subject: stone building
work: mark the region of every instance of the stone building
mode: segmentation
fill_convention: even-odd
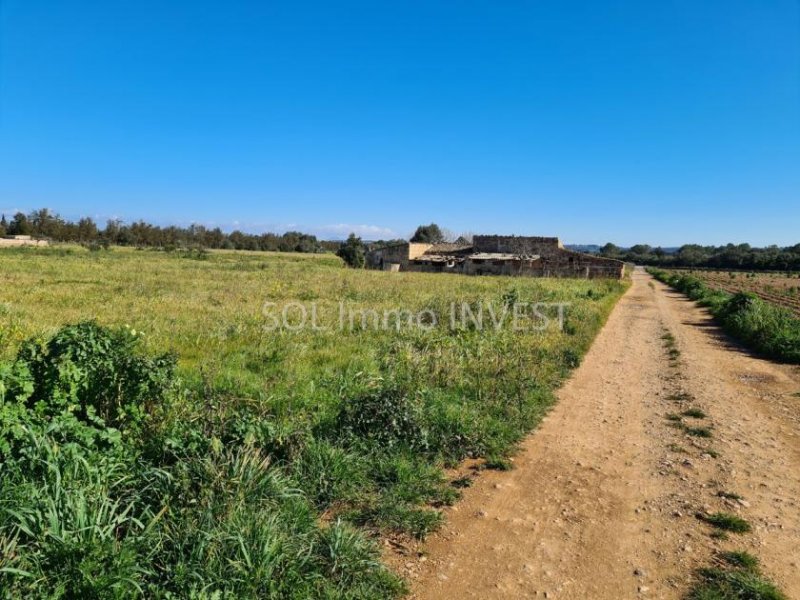
[[[471,244],[433,244],[405,242],[373,249],[367,253],[367,267],[392,271],[448,272],[476,275],[498,275],[550,277],[599,278],[622,278],[624,265],[622,261],[585,254],[566,249],[558,238],[515,236],[475,235]]]

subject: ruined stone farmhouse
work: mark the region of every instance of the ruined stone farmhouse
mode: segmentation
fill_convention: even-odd
[[[448,243],[434,244],[405,242],[372,249],[367,254],[367,264],[369,268],[391,271],[445,272],[473,275],[498,275],[548,277],[605,278],[619,279],[623,276],[624,263],[618,260],[599,257],[566,249],[557,237],[540,237],[475,235],[471,244]]]

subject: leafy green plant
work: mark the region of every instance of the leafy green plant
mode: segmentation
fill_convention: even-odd
[[[427,433],[423,427],[422,408],[419,398],[398,387],[390,385],[377,385],[374,389],[359,397],[351,398],[344,401],[337,419],[337,430],[344,436],[358,439],[382,447],[401,445],[425,449],[427,445]]]
[[[146,414],[165,401],[175,383],[174,378],[175,357],[169,354],[153,357],[137,354],[136,350],[140,337],[135,330],[128,329],[108,330],[91,321],[65,327],[44,344],[33,339],[23,344],[11,369],[17,375],[8,379],[8,392],[19,399],[24,398],[27,405],[43,415],[53,416],[67,411],[88,422],[99,420],[111,426],[139,425]]]

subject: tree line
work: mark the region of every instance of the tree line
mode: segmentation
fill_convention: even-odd
[[[109,220],[103,229],[87,216],[72,222],[45,208],[26,213],[18,212],[8,220],[4,214],[0,220],[0,237],[7,235],[27,235],[59,242],[70,242],[99,247],[107,247],[113,245],[170,249],[185,248],[196,248],[315,253],[322,252],[335,252],[351,266],[360,267],[364,265],[364,257],[367,249],[392,242],[376,242],[366,243],[353,234],[344,242],[319,240],[316,236],[295,231],[280,234],[270,233],[252,234],[237,230],[227,233],[218,228],[209,228],[195,223],[187,227],[153,225],[142,220],[128,224],[116,219]],[[729,244],[722,246],[683,245],[675,251],[639,243],[627,249],[608,243],[600,248],[599,255],[650,266],[756,270],[800,271],[800,243],[790,247],[769,246],[760,248],[744,244]],[[446,240],[469,244],[472,236],[468,233],[457,237],[447,230],[433,223],[419,226],[411,238],[412,242],[440,243]]]
[[[683,245],[675,251],[668,251],[658,247],[654,248],[646,244],[637,244],[625,250],[609,242],[600,249],[600,255],[649,266],[707,268],[726,270],[757,270],[800,271],[800,243],[793,246],[781,247],[775,245],[764,247],[753,247],[748,244],[729,244],[722,246],[705,246],[694,244]]]
[[[26,214],[19,212],[8,220],[4,214],[0,220],[0,236],[11,235],[27,235],[59,242],[70,242],[93,246],[107,247],[111,245],[172,249],[177,248],[196,248],[300,252],[313,253],[338,250],[343,243],[336,241],[320,241],[313,235],[292,231],[281,234],[270,233],[252,234],[236,230],[229,233],[223,232],[219,227],[211,228],[196,224],[186,227],[154,225],[141,220],[128,224],[116,219],[109,220],[102,229],[90,217],[84,217],[73,223],[48,209],[44,208]]]

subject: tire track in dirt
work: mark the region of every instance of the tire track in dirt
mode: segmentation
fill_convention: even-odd
[[[536,431],[524,441],[512,472],[485,471],[448,512],[445,529],[398,561],[412,583],[412,596],[419,599],[482,598],[573,598],[578,599],[679,598],[686,593],[694,569],[706,565],[717,549],[749,549],[762,559],[764,570],[792,597],[800,597],[800,508],[800,403],[799,370],[758,359],[733,346],[710,321],[706,312],[638,270],[632,287],[620,301],[579,368],[559,393],[559,402]],[[666,418],[679,391],[707,413],[714,432],[712,441],[700,441],[676,429]],[[738,512],[754,525],[754,533],[727,541],[711,538],[711,528],[694,518],[696,510]],[[677,367],[670,364],[661,335],[669,329],[681,354]],[[720,490],[738,493],[745,499],[738,503],[716,496]]]

